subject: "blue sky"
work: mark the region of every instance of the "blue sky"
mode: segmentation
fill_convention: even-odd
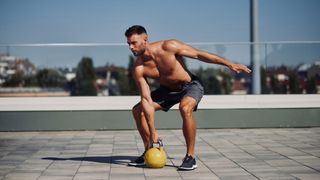
[[[125,0],[91,0],[0,0],[0,44],[33,43],[125,43],[124,31],[131,25],[140,24],[146,27],[150,37],[150,41],[155,41],[163,39],[178,39],[187,42],[249,42],[249,0],[164,0],[160,1],[144,0],[129,1]],[[259,7],[260,29],[259,34],[260,41],[320,41],[320,10],[320,0],[259,0]]]

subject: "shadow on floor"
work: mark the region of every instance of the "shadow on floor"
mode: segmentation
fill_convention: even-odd
[[[122,165],[127,166],[129,162],[134,160],[138,158],[137,156],[90,156],[88,157],[72,157],[68,158],[50,157],[46,157],[42,158],[43,160],[62,161],[83,161],[99,163],[105,163]],[[167,164],[166,166],[169,167],[175,167],[177,166]],[[146,168],[146,166],[145,166],[137,166],[135,167]],[[169,158],[167,159],[171,159],[173,158]]]
[[[90,162],[103,163],[116,164],[127,165],[128,163],[129,162],[136,159],[138,157],[136,156],[90,156],[88,157],[72,157],[68,158],[50,157],[45,157],[41,159],[45,160],[62,161],[68,161],[66,160],[73,161],[86,161]]]

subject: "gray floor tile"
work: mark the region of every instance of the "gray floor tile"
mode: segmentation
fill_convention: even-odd
[[[126,166],[128,162],[138,157],[144,150],[139,134],[136,130],[122,131],[77,131],[39,132],[0,132],[0,179],[36,179],[40,180],[67,179],[145,179],[149,180],[164,179],[217,179],[236,180],[265,179],[320,179],[320,128],[283,128],[281,129],[199,129],[197,133],[196,154],[198,169],[190,172],[178,171],[176,167],[180,165],[185,154],[185,144],[183,135],[181,130],[160,130],[159,133],[164,140],[165,148],[169,158],[165,167],[161,169],[151,169],[144,167],[134,167]]]

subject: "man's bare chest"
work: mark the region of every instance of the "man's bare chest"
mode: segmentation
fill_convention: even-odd
[[[171,63],[167,63],[160,60],[156,61],[151,61],[147,63],[144,64],[144,74],[149,77],[154,78],[162,78],[171,76],[174,72],[176,67],[175,64]]]

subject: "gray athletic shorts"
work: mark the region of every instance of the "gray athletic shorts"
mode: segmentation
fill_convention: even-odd
[[[188,96],[193,98],[197,101],[197,105],[203,96],[204,92],[203,86],[199,78],[193,75],[192,77],[192,81],[183,85],[181,91],[176,92],[171,90],[164,86],[161,86],[157,89],[151,92],[151,97],[153,101],[157,103],[161,106],[163,111],[167,111],[173,106],[181,101],[183,97]],[[197,110],[197,106],[196,106],[194,110],[195,111]]]

